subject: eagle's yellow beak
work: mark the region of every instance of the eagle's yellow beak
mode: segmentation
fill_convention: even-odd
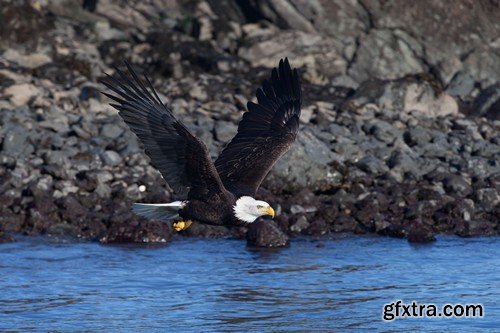
[[[265,215],[268,215],[272,217],[273,219],[275,216],[275,212],[273,208],[271,207],[267,207],[269,208],[266,208],[264,212],[265,212]]]

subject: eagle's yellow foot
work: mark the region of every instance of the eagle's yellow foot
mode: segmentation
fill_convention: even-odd
[[[174,230],[175,230],[178,232],[179,232],[188,228],[192,223],[192,221],[190,220],[185,220],[187,221],[179,220],[181,221],[174,222],[172,226],[173,226]]]

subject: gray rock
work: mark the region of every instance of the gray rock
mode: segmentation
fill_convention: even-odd
[[[44,158],[47,164],[54,165],[56,165],[60,167],[64,167],[65,165],[69,163],[68,160],[69,155],[67,151],[61,150],[50,150],[45,154]]]
[[[301,205],[293,205],[290,207],[290,211],[292,214],[303,213],[312,213],[317,211],[317,208],[313,206],[307,206],[305,207]]]
[[[111,187],[108,185],[103,183],[99,183],[95,189],[94,192],[95,193],[100,197],[103,198],[109,198],[111,194]]]
[[[353,232],[357,226],[357,223],[353,217],[343,215],[345,216],[340,216],[336,218],[333,224],[333,232],[337,233],[346,232]]]
[[[95,178],[98,184],[103,184],[112,181],[114,178],[113,174],[111,172],[104,170],[100,170],[95,172]]]
[[[109,150],[108,150],[101,154],[101,157],[104,163],[111,166],[116,166],[122,164],[123,160],[123,159],[117,152]]]
[[[216,121],[214,127],[216,140],[226,144],[227,143],[236,135],[237,129],[237,124],[236,126],[233,122],[225,121]]]
[[[357,51],[355,60],[349,69],[348,74],[359,82],[375,77],[394,79],[401,77],[407,74],[425,72],[426,66],[422,60],[423,56],[423,49],[421,44],[403,30],[375,29],[371,29],[367,35],[360,38],[360,45]]]
[[[362,82],[355,94],[350,98],[349,103],[358,107],[373,103],[383,110],[411,113],[419,113],[428,117],[434,117],[458,114],[458,105],[455,99],[447,94],[437,92],[438,84],[429,77],[416,75],[393,80],[381,80],[373,79]]]
[[[388,169],[384,162],[377,158],[372,155],[368,154],[361,159],[356,164],[360,169],[370,174],[375,175],[379,175],[384,173],[388,171]]]
[[[466,197],[472,193],[472,188],[470,182],[466,178],[461,175],[451,175],[444,179],[443,184],[446,191],[450,194],[462,197]]]
[[[336,158],[335,154],[330,150],[326,144],[317,139],[311,131],[305,130],[299,133],[296,141],[288,153],[277,162],[264,182],[265,187],[278,193],[283,191],[294,192],[305,188],[309,188],[314,191],[324,191],[339,185],[343,177],[332,164]]]
[[[406,143],[411,146],[416,146],[414,145],[422,146],[430,142],[432,138],[432,136],[430,132],[425,128],[421,126],[415,126],[417,127],[409,128],[404,134],[404,138]]]
[[[470,94],[474,88],[475,82],[472,76],[468,72],[460,71],[455,74],[446,88],[446,92],[452,96],[459,96],[464,98]]]
[[[303,230],[307,229],[308,228],[310,224],[306,216],[302,215],[290,226],[290,230],[293,232],[299,233]]]
[[[34,151],[34,147],[27,142],[29,135],[27,129],[22,126],[18,125],[13,125],[9,126],[6,126],[2,129],[0,129],[0,134],[4,135],[2,153],[9,156],[16,157],[22,155],[27,155]]]
[[[121,134],[125,131],[121,127],[115,124],[106,124],[102,127],[101,131],[101,135],[108,138],[112,139],[116,139],[121,136]]]

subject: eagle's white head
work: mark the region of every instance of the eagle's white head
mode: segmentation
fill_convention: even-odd
[[[266,215],[275,216],[275,213],[272,207],[266,202],[257,200],[249,196],[242,196],[237,200],[235,205],[233,209],[236,217],[240,220],[247,223],[251,223],[255,221],[258,217]]]

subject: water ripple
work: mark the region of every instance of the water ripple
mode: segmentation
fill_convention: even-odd
[[[246,249],[243,242],[234,240],[211,240],[179,239],[164,247],[136,246],[104,246],[93,243],[70,243],[46,239],[26,238],[17,243],[0,245],[0,331],[61,331],[226,332],[240,331],[251,332],[271,331],[276,332],[382,331],[386,332],[413,331],[440,332],[445,330],[466,331],[483,329],[492,330],[498,327],[500,286],[500,238],[463,239],[445,236],[430,246],[412,246],[403,240],[375,237],[340,238],[322,239],[323,247],[319,248],[308,238],[295,240],[290,248],[270,251]],[[381,320],[383,305],[398,299],[408,302],[415,300],[422,303],[484,303],[487,315],[482,319],[401,319],[387,324]]]

